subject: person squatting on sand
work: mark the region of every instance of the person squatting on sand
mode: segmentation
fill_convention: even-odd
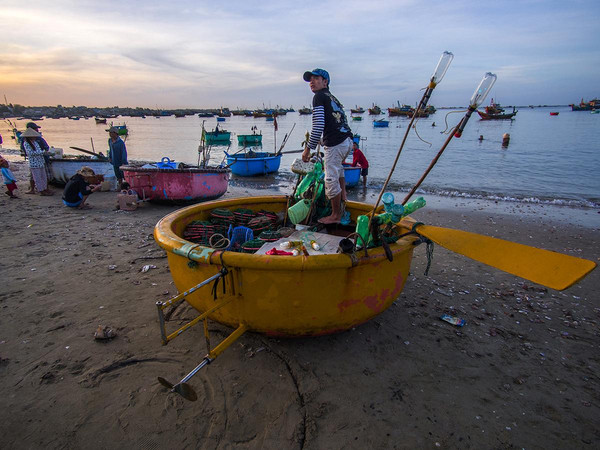
[[[81,209],[91,208],[86,203],[88,196],[92,193],[100,190],[101,185],[90,185],[88,179],[96,174],[94,172],[90,167],[84,166],[73,175],[67,183],[64,190],[62,199],[65,206]]]
[[[48,180],[44,155],[44,151],[39,143],[37,138],[41,138],[41,134],[36,131],[32,128],[27,128],[25,132],[23,132],[21,136],[23,148],[29,161],[29,166],[33,182],[30,186],[30,190],[25,193],[35,194],[34,184],[40,194],[40,195],[47,196],[53,195],[52,191],[48,189]]]
[[[308,71],[303,74],[303,79],[310,84],[310,89],[314,93],[313,102],[312,128],[309,139],[302,154],[302,160],[306,162],[310,161],[310,151],[315,150],[322,138],[324,146],[325,162],[325,192],[327,197],[331,202],[332,211],[331,215],[322,218],[318,221],[326,224],[339,223],[343,215],[342,202],[346,200],[345,181],[343,161],[349,154],[352,147],[352,134],[342,104],[329,91],[330,77],[327,71],[317,68],[312,71]]]
[[[5,193],[7,195],[11,198],[18,198],[13,191],[17,189],[16,180],[15,176],[12,173],[9,168],[9,164],[7,160],[0,156],[0,166],[5,186],[6,186],[7,190]]]

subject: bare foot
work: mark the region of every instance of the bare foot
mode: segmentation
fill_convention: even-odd
[[[83,204],[83,205],[78,206],[78,209],[92,209],[92,207],[91,206],[87,204]]]
[[[32,195],[36,193],[34,190],[30,190],[25,192],[27,194],[28,194]]]
[[[331,215],[322,218],[318,220],[319,223],[326,224],[335,224],[340,222],[341,218],[342,217],[335,217]]]

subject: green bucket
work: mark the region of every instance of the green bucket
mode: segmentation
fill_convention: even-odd
[[[297,224],[306,218],[309,212],[311,202],[307,199],[303,199],[298,202],[288,209],[288,216],[293,224]]]

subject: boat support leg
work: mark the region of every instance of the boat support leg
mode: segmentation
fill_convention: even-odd
[[[240,324],[236,330],[235,330],[216,347],[208,352],[208,353],[200,363],[178,383],[174,385],[162,377],[158,377],[158,381],[164,386],[170,389],[171,392],[177,393],[187,400],[193,401],[197,401],[197,395],[193,388],[187,383],[200,369],[209,364],[244,333],[247,329],[246,324]]]
[[[169,341],[183,332],[203,318],[220,308],[233,299],[232,297],[229,300],[220,302],[212,308],[197,318],[193,320],[175,332],[167,336],[165,328],[165,319],[163,311],[166,307],[173,306],[180,302],[188,295],[192,293],[201,287],[224,276],[228,272],[224,271],[219,272],[195,286],[184,292],[179,294],[165,302],[160,301],[156,302],[158,313],[162,344],[166,345]]]

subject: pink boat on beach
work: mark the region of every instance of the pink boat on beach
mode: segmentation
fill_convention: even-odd
[[[129,184],[131,189],[136,191],[140,199],[162,202],[196,202],[216,199],[221,196],[227,191],[229,178],[230,170],[222,168],[203,168],[196,166],[190,166],[180,163],[176,165],[159,163],[155,165],[151,164],[140,166],[129,165],[121,167],[125,181]]]

